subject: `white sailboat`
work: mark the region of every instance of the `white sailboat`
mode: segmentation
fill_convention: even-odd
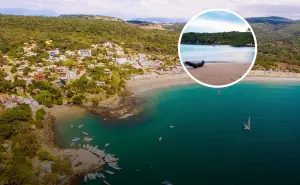
[[[246,124],[244,124],[244,130],[249,130],[249,132],[251,127],[250,124],[250,117],[249,115],[248,123]]]

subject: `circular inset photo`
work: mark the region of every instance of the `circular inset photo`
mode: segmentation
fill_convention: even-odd
[[[227,10],[217,9],[213,9],[201,13],[195,16],[186,24],[181,33],[179,40],[178,47],[179,57],[184,69],[192,79],[205,86],[217,88],[227,87],[236,83],[243,79],[251,69],[255,61],[257,52],[257,47],[256,38],[251,27],[245,19],[235,13]]]

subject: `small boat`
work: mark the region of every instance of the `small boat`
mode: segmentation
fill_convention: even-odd
[[[99,178],[101,178],[100,174],[97,172],[96,171],[96,176]]]
[[[74,137],[72,140],[72,142],[76,142],[76,141],[80,140],[80,138]]]
[[[121,168],[112,166],[109,166],[112,168],[116,170],[121,170]]]
[[[74,127],[74,125],[70,125],[70,128]]]
[[[161,183],[164,185],[172,185],[169,181],[165,181]]]
[[[83,131],[82,133],[83,135],[88,136],[88,133]]]
[[[107,178],[103,175],[105,174],[100,173],[100,175],[103,179]]]
[[[114,173],[114,172],[106,170],[105,172],[111,175],[115,174]]]
[[[87,182],[87,175],[85,175],[84,178],[84,182]]]
[[[77,127],[80,128],[84,125],[80,125],[80,126]]]
[[[162,139],[162,137],[159,137],[159,141],[163,140]]]
[[[250,124],[250,115],[247,123],[248,124],[244,124],[244,130],[246,130],[250,131],[250,127],[251,129]]]
[[[171,126],[168,127],[173,128],[175,127],[171,125]]]
[[[111,144],[109,143],[107,143],[106,142],[105,147],[107,147]]]
[[[104,184],[109,185],[110,185],[107,181],[103,180]]]

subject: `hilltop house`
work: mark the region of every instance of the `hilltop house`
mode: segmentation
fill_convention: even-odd
[[[66,74],[67,73],[69,69],[67,67],[63,66],[58,66],[60,67],[56,67],[56,72],[59,74]]]
[[[56,48],[56,49],[49,52],[49,56],[50,58],[54,57],[54,56],[59,54],[60,53],[59,48]]]
[[[111,79],[112,73],[110,70],[111,69],[105,68],[104,71],[104,73],[109,75]]]
[[[127,59],[125,58],[116,58],[116,63],[120,65],[121,65],[127,62]]]
[[[33,77],[35,81],[44,81],[45,79],[45,74],[44,76],[43,72],[38,72],[34,73],[34,76]]]
[[[101,86],[105,84],[107,84],[103,81],[95,81],[97,86]]]
[[[2,103],[5,109],[10,108],[16,107],[17,105],[22,104],[28,104],[30,106],[31,110],[35,110],[39,105],[37,101],[33,99],[27,98],[21,97],[23,96],[10,95],[4,94],[0,94],[0,103]]]
[[[65,54],[68,56],[75,56],[75,52],[70,51],[66,51]]]
[[[103,63],[98,63],[94,66],[97,67],[104,67],[106,65]]]
[[[91,50],[81,49],[78,51],[79,56],[85,57],[89,57],[92,56]]]
[[[66,60],[66,56],[64,55],[60,55],[59,58],[61,60]]]

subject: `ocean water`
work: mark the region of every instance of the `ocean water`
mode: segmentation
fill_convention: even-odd
[[[247,63],[251,63],[253,60],[255,52],[255,48],[253,47],[234,47],[227,45],[193,45],[181,44],[180,46],[180,50],[181,56],[183,61],[200,61],[204,60],[206,62],[214,61],[215,62],[232,62]]]
[[[57,132],[57,142],[62,147],[68,147],[73,136],[81,136],[80,131],[85,131],[96,138],[90,143],[104,149],[105,143],[112,143],[106,150],[120,158],[119,165],[122,169],[113,175],[105,174],[109,183],[113,185],[156,185],[167,179],[174,185],[194,185],[198,184],[213,185],[292,185],[300,183],[299,175],[300,165],[300,84],[279,84],[247,83],[243,82],[232,87],[221,89],[221,95],[214,89],[194,85],[170,88],[143,94],[143,98],[147,99],[145,110],[142,114],[123,120],[107,121],[90,113],[78,119],[66,118],[58,120],[55,128]],[[251,132],[242,130],[243,123],[247,122],[249,116],[251,116]],[[77,180],[81,184],[103,184],[102,180],[95,180],[84,183],[82,177]],[[77,125],[85,124],[81,129],[68,127],[71,124]],[[161,135],[162,141],[157,141]],[[168,128],[172,124],[174,128]]]

